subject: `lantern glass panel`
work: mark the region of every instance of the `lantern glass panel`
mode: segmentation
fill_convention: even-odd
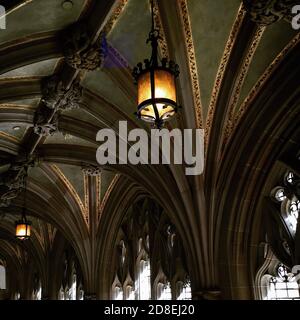
[[[168,71],[164,70],[155,70],[154,72],[155,78],[154,76],[155,82],[155,99],[168,99],[176,103],[176,93],[175,78],[173,74]],[[138,80],[138,103],[139,105],[145,101],[152,98],[151,93],[151,82],[150,71],[141,75]]]
[[[30,225],[23,223],[21,224],[17,224],[16,227],[16,235],[17,237],[22,239],[23,238],[30,237]]]
[[[140,115],[143,120],[151,122],[155,121],[156,117],[153,102],[157,99],[168,99],[163,103],[155,103],[158,112],[159,118],[163,120],[166,120],[171,117],[176,113],[173,105],[176,105],[176,96],[175,77],[171,72],[164,70],[159,69],[154,71],[155,87],[155,94],[154,101],[152,100],[151,89],[151,82],[150,71],[143,74],[139,77],[138,82],[138,104],[140,105],[144,104],[141,110],[140,111]],[[149,102],[145,104],[145,101]]]

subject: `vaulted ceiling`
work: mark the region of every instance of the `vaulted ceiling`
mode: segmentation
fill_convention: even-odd
[[[231,156],[242,157],[236,149],[241,142],[241,134],[245,134],[245,141],[254,142],[247,138],[247,129],[261,134],[274,131],[271,120],[262,128],[262,122],[256,124],[255,114],[267,100],[258,101],[261,94],[278,90],[275,75],[283,64],[293,58],[292,53],[299,51],[299,33],[291,28],[290,20],[281,15],[274,24],[255,23],[240,0],[159,0],[156,6],[156,23],[162,27],[163,37],[160,43],[160,54],[174,59],[180,66],[181,72],[178,83],[180,102],[183,108],[179,116],[170,123],[170,127],[205,129],[206,159],[204,176],[186,177],[181,166],[106,166],[99,169],[95,158],[97,145],[96,134],[99,129],[107,127],[117,128],[118,120],[128,120],[130,128],[148,127],[135,118],[136,90],[130,73],[135,64],[151,54],[145,42],[150,28],[150,8],[148,0],[45,0],[3,1],[6,12],[6,30],[0,29],[0,164],[2,193],[0,223],[0,253],[5,257],[17,255],[19,245],[13,238],[13,220],[19,216],[23,193],[16,190],[14,198],[7,199],[7,191],[13,189],[11,180],[6,182],[7,172],[19,175],[18,165],[30,164],[28,186],[28,213],[33,221],[36,248],[26,248],[30,250],[47,250],[57,230],[71,243],[77,254],[90,290],[94,292],[92,258],[98,251],[98,265],[103,257],[104,243],[115,212],[124,211],[137,196],[146,195],[152,197],[164,207],[182,235],[185,248],[190,248],[189,258],[193,263],[193,276],[198,288],[217,288],[219,284],[216,262],[218,258],[218,229],[223,218],[216,206],[216,201],[224,202],[219,190],[230,188],[225,185],[226,175],[222,170],[222,164],[229,167]],[[85,67],[74,49],[81,49],[79,39],[85,41],[90,50]],[[273,120],[272,107],[278,119],[283,101],[274,102],[268,113]],[[92,53],[101,51],[101,41],[105,35],[109,52],[100,56]],[[284,103],[297,94],[297,82],[294,90],[285,98]],[[298,116],[299,106],[291,109],[291,117]],[[70,97],[65,105],[62,98],[63,93]]]

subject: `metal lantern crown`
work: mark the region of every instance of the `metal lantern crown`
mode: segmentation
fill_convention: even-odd
[[[152,50],[152,55],[150,60],[148,59],[144,60],[144,64],[140,63],[133,69],[133,76],[138,87],[138,110],[136,114],[138,118],[151,123],[157,128],[161,128],[164,123],[172,118],[176,114],[178,110],[176,90],[176,83],[175,79],[179,76],[179,66],[174,62],[164,58],[160,62],[158,56],[158,43],[161,38],[159,29],[155,29],[154,18],[154,8],[153,1],[151,1],[152,15],[152,27],[147,43],[151,42]]]

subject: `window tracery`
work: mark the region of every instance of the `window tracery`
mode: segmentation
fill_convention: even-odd
[[[267,254],[265,254],[265,261],[258,274],[263,270],[262,276],[258,278],[260,282],[260,291],[259,298],[267,300],[289,300],[300,299],[299,284],[298,275],[292,272],[295,266],[300,264],[298,248],[296,244],[296,235],[298,226],[300,207],[300,179],[293,171],[287,171],[283,176],[279,184],[271,192],[271,201],[268,202],[267,211],[265,216],[266,220],[266,238]]]
[[[181,292],[177,294],[177,283],[184,283],[188,275],[185,259],[185,254],[180,237],[175,227],[170,221],[165,212],[153,201],[146,198],[132,205],[127,214],[120,229],[115,248],[115,252],[113,261],[114,271],[112,282],[112,293],[111,295],[113,299],[120,298],[121,294],[116,295],[116,292],[122,292],[122,299],[127,300],[146,300],[155,299],[168,300],[180,298]],[[186,294],[182,294],[187,299],[192,299],[190,285],[187,290]]]

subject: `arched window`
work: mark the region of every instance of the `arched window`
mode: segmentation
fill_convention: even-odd
[[[265,300],[299,300],[300,298],[299,285],[294,276],[294,274],[288,272],[287,267],[280,263],[277,269],[277,276],[270,276],[266,275],[264,279],[268,279],[268,285],[267,290],[264,297]]]
[[[15,292],[14,299],[15,300],[20,300],[21,296],[19,292],[17,292],[16,294]]]
[[[157,299],[160,300],[172,300],[172,294],[171,287],[170,283],[165,284],[163,283],[159,283],[157,286]]]
[[[123,290],[120,286],[116,286],[114,289],[114,300],[123,300]]]
[[[138,296],[139,300],[150,300],[151,298],[151,274],[150,263],[149,259],[145,260],[141,260],[139,264],[138,284]]]
[[[185,281],[187,282],[178,281],[180,282],[177,282],[176,286],[177,300],[191,300],[192,298],[191,284],[190,281]]]
[[[5,290],[6,288],[6,270],[4,266],[2,265],[0,265],[0,290]]]
[[[84,291],[85,290],[81,289],[80,288],[78,296],[78,300],[84,300]]]
[[[35,300],[41,300],[42,298],[42,285],[39,274],[37,273],[35,273],[34,278],[33,290],[32,295],[32,299]]]
[[[64,291],[63,287],[61,287],[59,293],[59,300],[65,300],[65,289]]]
[[[149,300],[154,299],[169,300],[174,299],[180,295],[182,290],[186,299],[191,298],[190,287],[182,289],[178,295],[176,292],[176,281],[188,274],[188,266],[181,238],[179,234],[167,215],[161,207],[151,199],[146,198],[140,200],[132,205],[128,210],[128,214],[124,220],[118,234],[115,244],[115,249],[112,261],[113,282],[111,288],[111,296],[113,300],[121,297],[125,300]]]
[[[42,298],[42,288],[41,285],[36,293],[36,300],[41,300]]]
[[[77,290],[77,278],[75,273],[73,276],[73,280],[72,285],[70,291],[70,300],[76,300]]]
[[[135,292],[132,286],[128,285],[126,288],[126,300],[135,300]]]

